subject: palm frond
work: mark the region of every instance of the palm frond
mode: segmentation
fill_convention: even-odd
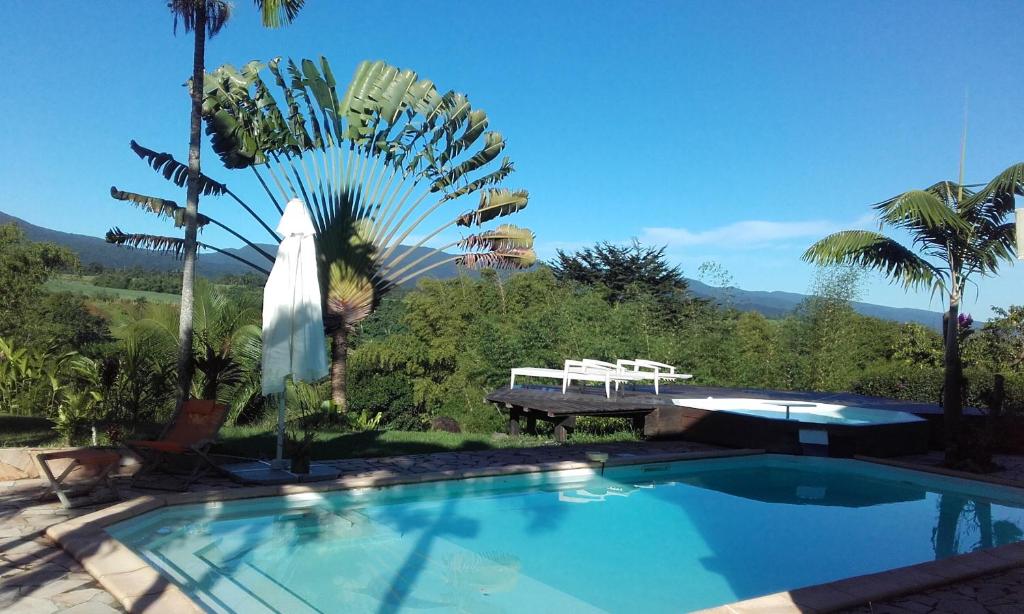
[[[254,0],[255,4],[260,10],[263,26],[270,28],[276,28],[293,22],[301,8],[303,7],[305,0]]]
[[[956,231],[966,231],[970,228],[944,198],[949,192],[948,182],[944,182],[926,190],[913,190],[899,195],[875,206],[882,221],[893,226],[913,231],[919,229],[931,231],[938,231],[944,229]]]
[[[462,226],[480,225],[498,217],[502,217],[520,211],[528,205],[529,194],[526,190],[490,189],[481,194],[480,200],[476,210],[462,215],[457,219],[456,224]]]
[[[820,266],[847,265],[854,265],[879,271],[895,282],[907,288],[933,288],[944,283],[947,276],[944,272],[896,241],[877,232],[858,230],[850,230],[834,233],[815,243],[803,254],[802,259]]]
[[[458,247],[471,250],[478,250],[499,251],[519,248],[523,249],[532,248],[535,236],[531,230],[508,224],[503,224],[492,230],[466,237],[457,243]]]
[[[1005,217],[1011,214],[1015,207],[1015,196],[1024,196],[1024,163],[1017,163],[1006,169],[978,191],[967,203],[973,210],[974,219],[984,219],[996,224],[1001,223]]]
[[[307,203],[316,226],[327,315],[329,322],[351,325],[369,313],[386,290],[401,282],[402,275],[419,267],[425,258],[418,249],[399,250],[410,236],[419,236],[419,248],[453,225],[478,226],[525,208],[529,193],[499,187],[515,168],[510,159],[500,157],[507,143],[482,109],[474,108],[467,96],[454,91],[440,92],[432,81],[380,61],[360,63],[346,88],[339,90],[327,59],[317,61],[272,60],[265,65],[252,63],[240,68],[225,65],[207,75],[203,111],[215,151],[228,168],[252,167],[268,192],[287,200],[298,195]],[[503,227],[462,239],[474,254],[465,264],[489,262],[506,269],[527,267],[534,261],[531,232],[513,227]],[[468,213],[447,204],[479,192],[480,202]],[[423,232],[419,227],[436,216],[438,227]],[[273,77],[264,82],[260,75],[265,67]],[[434,262],[415,276],[443,263]]]
[[[207,36],[211,38],[221,31],[230,18],[233,8],[232,3],[227,0],[168,0],[168,7],[171,11],[174,18],[174,30],[176,31],[180,20],[186,33],[192,32],[195,28],[199,11],[205,11],[205,28]]]
[[[184,239],[157,235],[133,233],[125,233],[119,227],[114,227],[106,232],[106,242],[130,248],[147,250],[170,254],[176,258],[180,258],[184,250]]]
[[[359,272],[339,261],[335,261],[329,265],[326,284],[327,296],[325,303],[325,323],[330,329],[332,325],[351,327],[369,316],[375,307],[378,298],[373,279]]]
[[[181,258],[184,251],[184,239],[173,237],[136,233],[125,233],[118,226],[107,231],[105,238],[108,243],[122,246],[127,248],[142,249],[171,255],[177,259]],[[226,256],[244,264],[265,275],[269,275],[269,270],[259,266],[231,252],[205,243],[197,242],[198,247],[211,250]]]
[[[482,253],[467,253],[456,258],[456,263],[467,268],[474,269],[485,268],[522,270],[533,266],[537,260],[535,252],[531,249],[517,248]]]
[[[167,217],[172,219],[176,227],[184,227],[185,208],[180,206],[174,201],[120,190],[112,186],[110,192],[114,199],[130,203],[142,209],[147,210],[161,217]],[[210,218],[202,214],[197,214],[197,223],[200,228],[210,223]]]
[[[962,259],[968,271],[980,273],[986,275],[993,273],[997,270],[1000,263],[1012,260],[1015,256],[1017,248],[1015,238],[1016,225],[1013,221],[996,225],[985,223],[977,225],[974,240],[963,251]]]
[[[151,167],[165,178],[179,187],[185,187],[188,180],[188,166],[177,161],[170,153],[154,151],[143,146],[132,140],[130,144],[131,148],[139,157],[147,162]],[[201,173],[200,178],[200,194],[205,195],[221,195],[227,192],[227,186]]]

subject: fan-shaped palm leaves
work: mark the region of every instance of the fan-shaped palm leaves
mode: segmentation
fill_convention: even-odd
[[[958,318],[960,301],[973,275],[994,275],[1000,265],[1012,259],[1014,254],[1014,224],[1008,219],[1014,208],[1014,196],[1024,194],[1024,163],[1009,168],[977,191],[956,182],[943,181],[923,190],[913,190],[874,205],[880,225],[891,227],[908,234],[913,244],[906,246],[880,232],[853,230],[837,232],[815,243],[802,255],[805,260],[821,265],[852,264],[880,271],[892,280],[908,289],[927,288],[948,298],[948,309],[945,315],[945,380],[943,398],[947,439],[950,444],[956,444],[962,409],[961,385],[962,375],[959,353]],[[949,459],[959,452],[956,445],[949,445]]]
[[[360,63],[347,89],[339,90],[329,63],[323,57],[318,62],[273,60],[265,65],[254,62],[240,68],[226,65],[206,76],[204,111],[213,146],[227,168],[250,168],[275,206],[297,196],[308,204],[317,229],[325,303],[325,324],[333,339],[332,376],[335,403],[344,406],[344,374],[348,329],[370,313],[386,290],[445,263],[515,269],[530,267],[535,261],[532,232],[509,225],[458,239],[424,254],[417,249],[453,227],[476,227],[521,210],[528,204],[528,192],[498,187],[514,168],[509,158],[497,161],[506,144],[501,134],[489,129],[489,117],[458,92],[440,93],[432,82],[379,61]],[[437,254],[457,246],[466,252],[440,260]],[[476,206],[466,207],[460,199],[478,194]],[[418,239],[413,248],[403,245],[415,233]],[[424,233],[420,225],[430,222],[433,226]]]
[[[440,93],[432,82],[379,61],[360,63],[347,89],[339,90],[328,61],[252,62],[238,69],[228,64],[205,76],[203,112],[213,147],[228,169],[250,169],[279,213],[283,202],[297,196],[308,204],[316,227],[325,307],[325,324],[332,337],[332,378],[335,403],[344,407],[344,378],[348,330],[373,311],[385,291],[444,264],[517,270],[534,265],[533,232],[509,225],[459,238],[432,250],[419,249],[439,235],[456,227],[478,227],[527,207],[528,192],[500,187],[515,168],[509,158],[498,159],[506,144],[501,134],[490,129],[487,113],[473,108],[465,95],[452,91]],[[176,185],[187,184],[188,168],[173,157],[132,143],[132,149],[154,169]],[[172,238],[126,234],[115,228],[108,235],[109,241],[181,254],[184,244]],[[116,190],[114,195],[158,214],[177,218],[181,215],[173,202]],[[205,194],[230,196],[277,239],[269,225],[223,183],[201,174],[196,183]],[[443,259],[438,255],[453,247],[463,252]],[[201,220],[234,231],[206,215]],[[475,195],[475,205],[461,204]],[[203,243],[207,248],[238,257]],[[415,246],[405,245],[415,235]]]

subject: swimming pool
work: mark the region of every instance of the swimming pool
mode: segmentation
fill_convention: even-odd
[[[169,577],[206,608],[218,612],[389,612],[407,610],[490,612],[676,612],[708,607],[754,596],[912,564],[1024,539],[1024,496],[1016,490],[849,460],[762,455],[624,467],[531,474],[166,508],[111,526],[108,531]]]

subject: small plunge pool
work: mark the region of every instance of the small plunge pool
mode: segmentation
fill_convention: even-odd
[[[722,411],[751,416],[781,420],[791,420],[812,424],[840,424],[853,426],[916,423],[923,423],[925,420],[909,412],[783,399],[729,398],[717,398],[709,397],[705,399],[672,399],[675,405],[710,411]]]

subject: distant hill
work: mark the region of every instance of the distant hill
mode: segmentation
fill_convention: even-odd
[[[127,268],[136,267],[148,270],[172,270],[180,267],[180,262],[169,256],[141,250],[128,249],[106,243],[102,238],[63,232],[36,226],[0,211],[0,224],[16,223],[24,230],[28,238],[34,241],[47,241],[66,246],[76,252],[83,264],[97,263],[109,268]],[[713,287],[696,280],[688,280],[694,295],[722,303],[727,302],[737,309],[755,311],[772,318],[780,317],[790,312],[808,297],[802,294],[778,291],[751,291],[734,288]],[[901,322],[916,322],[938,330],[941,322],[941,314],[925,310],[893,307],[857,302],[852,304],[857,312],[869,316]],[[221,254],[215,253],[202,253],[197,264],[199,274],[211,277],[252,272],[249,267]],[[425,277],[444,279],[458,276],[458,269],[454,263],[447,263],[430,270]],[[249,247],[226,250],[258,264],[267,261]],[[430,256],[424,261],[424,265],[436,263],[451,258],[450,254],[441,253]],[[276,246],[261,244],[262,248],[273,254]],[[428,248],[418,248],[416,257],[432,250]],[[413,279],[408,284],[414,284],[418,279]]]
[[[108,268],[136,268],[159,271],[181,269],[180,261],[169,255],[138,249],[130,249],[110,244],[101,238],[58,231],[34,225],[0,211],[0,224],[15,223],[21,227],[30,240],[50,242],[65,246],[77,253],[83,265],[95,263]],[[228,274],[240,274],[254,271],[250,267],[222,254],[214,252],[200,253],[197,263],[198,274],[209,277],[217,277]],[[224,250],[259,265],[270,269],[271,263],[249,246],[241,248]],[[457,276],[459,268],[453,263],[445,263],[429,271],[427,277],[446,279]],[[450,254],[439,253],[429,256],[418,268],[427,266],[451,258]],[[417,248],[417,252],[404,262],[411,262],[433,250],[427,248]],[[261,248],[272,254],[276,253],[276,245],[259,244]],[[401,246],[396,252],[396,256],[402,254],[409,247]],[[418,278],[414,278],[407,283],[414,284]]]
[[[692,291],[696,296],[713,300],[720,303],[728,303],[737,309],[745,311],[757,311],[770,318],[780,317],[790,312],[809,297],[803,294],[779,291],[749,291],[732,287],[724,288],[710,286],[696,280],[688,280]],[[855,311],[863,315],[905,323],[918,323],[937,330],[941,329],[942,314],[922,309],[892,307],[862,302],[852,302]]]

